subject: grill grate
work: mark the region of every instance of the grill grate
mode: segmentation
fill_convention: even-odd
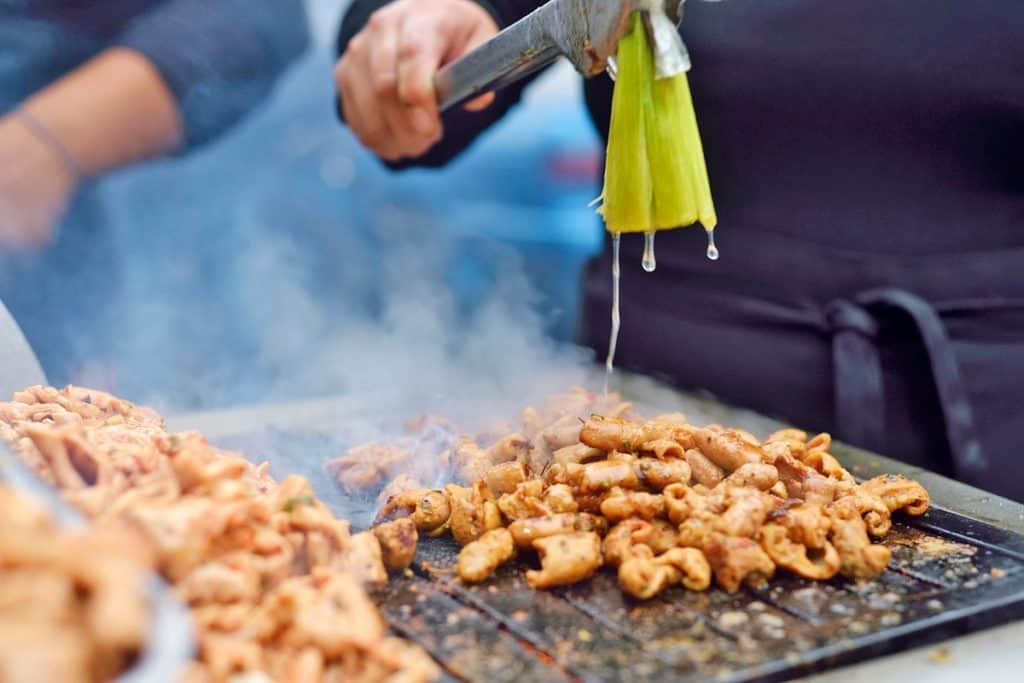
[[[501,569],[493,579],[479,586],[465,586],[453,579],[458,547],[449,539],[421,539],[413,577],[394,580],[377,598],[394,631],[422,645],[443,666],[448,680],[487,681],[789,680],[797,676],[914,647],[1024,617],[1024,536],[986,522],[934,506],[924,518],[897,521],[885,542],[894,550],[890,568],[874,581],[859,585],[843,580],[815,583],[780,573],[769,586],[730,595],[716,589],[696,594],[677,587],[643,604],[622,595],[611,572],[603,572],[586,583],[554,591],[533,591],[521,576],[529,557]],[[296,472],[309,478],[320,496],[336,513],[365,524],[375,502],[353,499],[339,490],[323,473],[322,462],[343,450],[345,439],[315,431],[261,430],[218,440],[225,447],[241,448],[256,460],[267,458],[276,477]],[[899,472],[899,464],[844,451],[841,458],[864,477],[877,465]],[[944,493],[965,498],[974,490],[958,487]]]
[[[549,680],[616,681],[651,680],[781,680],[934,641],[1024,615],[1024,559],[1009,551],[962,541],[965,528],[979,529],[977,521],[938,509],[919,523],[897,523],[887,542],[894,552],[890,568],[875,581],[859,584],[843,580],[818,583],[780,574],[768,587],[728,594],[716,589],[698,594],[676,587],[643,604],[621,594],[611,573],[601,573],[589,582],[554,591],[533,591],[522,578],[522,561],[501,569],[494,579],[479,586],[464,586],[452,578],[458,547],[448,539],[423,539],[417,559],[416,575],[409,584],[398,580],[380,597],[384,613],[399,632],[425,646],[455,679],[478,681]],[[983,529],[998,536],[996,528]]]

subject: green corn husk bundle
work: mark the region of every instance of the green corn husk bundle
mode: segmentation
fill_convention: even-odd
[[[609,233],[644,232],[688,226],[698,221],[709,231],[715,227],[717,220],[712,200],[704,156],[686,74],[682,73],[672,78],[656,79],[653,57],[640,12],[634,12],[629,33],[620,40],[617,57],[617,76],[613,96],[601,213]]]

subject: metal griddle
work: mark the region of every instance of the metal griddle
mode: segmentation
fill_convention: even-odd
[[[818,583],[780,574],[765,588],[745,589],[731,595],[716,589],[697,594],[677,588],[643,604],[624,596],[606,570],[587,583],[552,591],[533,591],[521,576],[533,558],[524,557],[481,586],[462,586],[451,574],[458,549],[450,539],[422,539],[412,575],[396,578],[376,598],[393,631],[421,644],[443,667],[448,681],[538,681],[783,680],[927,644],[1024,617],[1024,507],[882,457],[837,445],[832,452],[857,476],[866,478],[880,472],[899,472],[918,478],[932,491],[934,508],[920,520],[898,519],[886,543],[894,550],[890,567],[878,580],[860,585],[843,580]],[[223,445],[243,449],[255,460],[268,459],[275,474],[300,473],[310,478],[320,497],[340,514],[364,520],[374,501],[353,501],[324,476],[321,463],[353,444],[343,428],[369,419],[367,409],[386,416],[386,404],[337,400],[331,421],[328,402],[171,419],[172,428],[201,428]],[[633,379],[624,389],[627,395],[662,396],[697,422],[712,421],[739,425],[761,434],[778,426],[774,421]]]

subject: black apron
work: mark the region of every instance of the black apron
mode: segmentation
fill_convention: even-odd
[[[952,1],[910,0],[840,3],[829,0],[732,0],[722,3],[688,3],[683,33],[693,56],[692,85],[720,219],[718,263],[704,259],[704,234],[696,228],[657,235],[658,271],[642,273],[640,238],[624,237],[620,363],[811,429],[829,430],[844,440],[1024,501],[1024,173],[1024,3],[1007,0]],[[608,346],[611,259],[607,252],[590,266],[585,287],[584,341],[603,354]],[[603,78],[587,83],[587,97],[599,129],[606,130],[610,84]]]

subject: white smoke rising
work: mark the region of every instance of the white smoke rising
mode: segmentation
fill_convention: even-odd
[[[267,373],[266,396],[294,399],[311,395],[392,393],[399,396],[407,417],[429,410],[474,423],[492,416],[512,416],[527,402],[589,380],[589,352],[551,340],[544,332],[545,319],[533,289],[513,249],[491,244],[502,256],[494,261],[493,282],[483,299],[468,308],[458,301],[445,277],[461,246],[447,241],[433,226],[416,226],[417,216],[397,213],[386,223],[380,241],[380,269],[367,273],[378,286],[378,314],[370,318],[358,314],[347,316],[328,309],[321,294],[302,287],[302,272],[288,256],[297,250],[284,236],[250,243],[240,260],[249,280],[238,283],[260,333],[251,366]]]

